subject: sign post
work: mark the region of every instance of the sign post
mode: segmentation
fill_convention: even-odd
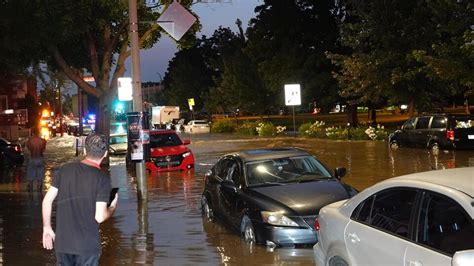
[[[297,105],[301,105],[301,101],[300,84],[285,84],[284,88],[285,92],[285,102],[286,106],[292,106],[293,120],[294,136],[296,137],[297,132],[296,130],[295,115],[294,106]]]

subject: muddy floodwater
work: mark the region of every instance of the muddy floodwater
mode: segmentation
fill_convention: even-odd
[[[103,245],[101,265],[314,265],[312,248],[285,248],[269,250],[264,246],[249,246],[242,242],[238,234],[218,222],[207,222],[201,218],[200,199],[204,182],[204,174],[221,155],[237,150],[253,148],[288,146],[300,147],[314,154],[331,169],[341,166],[346,167],[349,173],[342,180],[360,190],[377,182],[394,176],[437,169],[474,166],[474,151],[441,152],[437,157],[422,149],[400,149],[391,151],[385,142],[361,141],[334,141],[293,138],[260,139],[217,134],[191,135],[181,134],[182,139],[191,139],[190,147],[194,153],[196,166],[194,172],[173,172],[147,175],[147,202],[137,201],[136,180],[133,173],[126,170],[124,158],[118,157],[111,158],[109,170],[112,178],[112,185],[120,188],[119,197],[119,205],[114,217],[101,226]],[[41,237],[42,232],[41,213],[41,201],[45,191],[28,193],[26,189],[25,165],[21,168],[5,169],[1,171],[0,186],[0,265],[55,265],[54,252],[42,250]],[[45,180],[46,187],[50,184],[52,171],[64,162],[80,158],[76,157],[72,146],[73,136],[64,136],[52,140],[48,143],[47,154],[48,165]]]

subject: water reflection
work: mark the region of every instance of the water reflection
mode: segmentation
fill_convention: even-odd
[[[360,190],[377,182],[395,176],[428,170],[470,166],[474,166],[474,151],[441,152],[437,157],[422,149],[409,149],[403,148],[393,151],[383,142],[361,141],[331,141],[310,139],[286,138],[265,139],[257,138],[240,138],[236,136],[210,134],[185,136],[191,139],[190,147],[195,155],[196,167],[194,171],[186,172],[171,172],[146,175],[148,202],[137,201],[137,186],[134,174],[127,171],[124,158],[119,157],[111,158],[109,172],[113,186],[120,188],[118,209],[113,217],[101,226],[103,252],[100,265],[131,265],[135,264],[156,265],[315,265],[311,248],[267,250],[265,246],[257,245],[249,247],[246,243],[241,241],[239,234],[217,222],[209,223],[201,218],[200,199],[203,188],[204,174],[223,154],[242,149],[267,147],[290,146],[302,148],[314,154],[331,169],[341,166],[348,168],[348,174],[342,180]],[[28,194],[24,188],[25,182],[23,168],[0,171],[0,264],[5,265],[55,265],[54,253],[43,250],[41,246],[41,203],[42,193]],[[48,189],[51,182],[51,172],[66,160],[76,159],[68,144],[63,148],[47,150],[47,165],[44,190]]]

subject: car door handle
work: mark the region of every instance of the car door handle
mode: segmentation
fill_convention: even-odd
[[[348,236],[348,237],[352,243],[356,243],[361,241],[360,240],[358,236],[354,233],[350,233],[346,235]]]
[[[408,265],[406,266],[422,266],[423,264],[419,261],[408,261]]]

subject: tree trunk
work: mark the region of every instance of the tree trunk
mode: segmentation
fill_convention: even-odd
[[[370,120],[370,124],[373,126],[377,125],[376,124],[376,109],[374,108],[370,110],[371,115]]]
[[[348,125],[351,127],[355,127],[358,125],[357,108],[357,104],[353,101],[348,101],[347,104],[347,117]]]
[[[103,94],[99,99],[99,105],[96,123],[96,128],[98,133],[104,134],[105,136],[109,137],[110,133],[111,112],[112,108],[112,100],[110,96],[110,89],[108,92]]]
[[[414,115],[414,101],[415,100],[411,99],[408,107],[408,111],[409,117],[413,117]]]
[[[467,98],[466,97],[464,104],[465,108],[465,112],[466,114],[470,114],[469,103]]]

